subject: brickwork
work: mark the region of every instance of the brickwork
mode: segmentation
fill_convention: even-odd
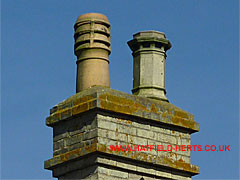
[[[94,114],[86,114],[81,116],[80,116],[70,121],[66,121],[60,124],[56,125],[53,129],[54,129],[53,148],[53,155],[55,156],[69,151],[87,146],[95,142],[96,142],[97,134],[98,130],[97,129],[97,119],[96,119]]]
[[[107,116],[100,115],[97,115],[98,123],[98,141],[100,144],[113,145],[132,145],[132,147],[140,145],[164,145],[166,148],[168,144],[174,147],[177,145],[190,145],[190,134],[178,131],[175,129],[168,129],[161,127],[156,126],[156,124],[147,125],[138,121],[127,120],[127,119],[114,118]],[[190,151],[172,151],[174,152],[162,151],[149,150],[143,152],[149,154],[160,156],[166,156],[175,160],[182,160],[187,163],[190,163]]]
[[[120,152],[111,150],[109,145],[184,145],[190,145],[190,135],[199,128],[198,124],[194,121],[192,115],[174,106],[169,103],[165,103],[124,93],[107,88],[101,87],[95,87],[77,94],[67,99],[51,110],[46,122],[49,126],[53,127],[53,139],[54,143],[53,150],[53,158],[45,162],[45,168],[49,169],[53,171],[53,176],[62,179],[80,179],[113,179],[111,178],[120,179],[191,179],[191,176],[199,173],[199,167],[190,164],[190,151],[178,151],[168,152],[151,150],[140,152],[134,151]],[[170,120],[170,118],[174,119],[179,121]],[[114,104],[110,107],[108,104]],[[128,106],[130,108],[122,108]]]
[[[59,179],[95,179],[102,179],[100,180],[107,179],[135,179],[139,180],[143,178],[145,179],[143,180],[163,179],[186,180],[192,179],[185,174],[175,173],[169,170],[154,167],[149,165],[137,164],[133,162],[128,162],[125,160],[118,159],[110,157],[103,157],[100,155],[94,155],[83,160],[74,161],[68,164],[68,166],[64,166],[60,168],[56,168],[54,175],[59,177]]]
[[[66,121],[59,126],[54,127],[54,138],[53,154],[54,156],[71,151],[75,149],[81,148],[97,142],[100,144],[111,145],[132,145],[132,147],[140,145],[164,145],[165,147],[168,145],[176,146],[177,145],[190,145],[190,134],[178,131],[156,126],[156,124],[147,125],[142,121],[135,121],[127,119],[117,118],[106,116],[100,114],[96,114],[96,116],[82,116],[70,121]],[[151,150],[143,152],[158,156],[166,156],[175,160],[182,160],[187,163],[190,163],[190,151],[174,151],[170,153],[165,151],[160,151]]]

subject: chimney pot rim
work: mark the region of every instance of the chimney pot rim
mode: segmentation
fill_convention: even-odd
[[[142,37],[144,36],[145,37],[157,36],[161,36],[161,38],[166,38],[165,33],[163,32],[158,31],[154,30],[147,30],[143,31],[140,31],[134,34],[133,37],[133,38]]]
[[[108,18],[104,15],[100,13],[85,13],[87,14],[83,14],[78,17],[76,23],[79,23],[85,21],[102,21],[108,24],[109,24],[109,22]]]

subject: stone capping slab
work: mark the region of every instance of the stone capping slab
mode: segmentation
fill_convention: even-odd
[[[50,111],[50,116],[46,118],[46,125],[53,127],[55,123],[71,118],[71,117],[82,113],[97,108],[101,110],[105,110],[110,112],[119,113],[123,114],[137,117],[151,120],[168,125],[174,126],[186,129],[191,133],[199,131],[199,124],[194,121],[194,116],[191,114],[167,102],[147,98],[128,94],[123,92],[100,86],[96,86],[80,92],[65,100],[54,107]]]
[[[140,44],[138,43],[150,42],[154,42],[161,43],[165,48],[165,50],[167,50],[171,48],[172,46],[169,40],[168,40],[164,38],[154,36],[150,36],[146,37],[142,36],[144,37],[133,37],[135,38],[129,41],[128,40],[128,44],[132,51],[136,51],[137,49],[136,50],[136,45]]]
[[[199,174],[200,170],[198,166],[187,163],[182,160],[174,160],[165,156],[158,156],[135,151],[124,151],[126,152],[120,151],[111,151],[108,145],[104,144],[101,144],[96,142],[90,145],[67,152],[53,157],[53,158],[48,160],[44,162],[44,168],[50,170],[52,170],[56,167],[62,164],[70,161],[75,160],[91,153],[98,152],[107,154],[112,155],[117,157],[121,157],[129,159],[153,164],[157,166],[165,167],[176,170],[182,171],[188,174],[193,175]]]

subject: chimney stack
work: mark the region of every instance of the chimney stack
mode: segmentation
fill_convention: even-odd
[[[171,48],[171,44],[166,38],[164,33],[156,31],[143,31],[137,33],[133,35],[133,39],[128,42],[129,47],[131,48],[134,61],[133,70],[133,77],[134,75],[132,94],[137,95],[149,98],[161,100],[169,102],[166,96],[165,83],[165,69],[166,51]]]
[[[46,119],[46,125],[53,128],[53,157],[44,163],[44,168],[52,171],[52,175],[60,180],[81,179],[89,180],[98,179],[148,179],[191,180],[193,175],[199,174],[199,167],[191,164],[190,151],[171,151],[166,152],[158,150],[160,145],[160,149],[168,149],[168,146],[176,147],[177,146],[191,146],[191,134],[195,132],[199,131],[199,124],[194,121],[194,116],[170,103],[163,101],[168,101],[165,95],[165,62],[166,52],[171,46],[170,42],[166,39],[163,33],[152,31],[139,32],[133,36],[133,40],[129,41],[128,43],[133,52],[134,62],[134,86],[133,91],[134,95],[122,92],[109,88],[109,83],[108,56],[110,53],[110,26],[106,16],[94,13],[80,15],[75,25],[75,53],[77,57],[77,93],[51,108],[50,114]],[[117,146],[135,147],[133,151],[131,149],[121,152],[117,150]],[[146,145],[150,146],[150,150],[144,148]],[[155,144],[155,151],[151,150]]]
[[[77,93],[81,91],[89,88],[93,86],[98,85],[108,87],[110,87],[109,70],[109,59],[108,57],[111,52],[110,43],[110,24],[106,16],[98,13],[90,13],[79,16],[74,26],[75,32],[74,36],[75,42],[74,48],[77,59],[77,63],[76,61],[77,66],[76,91]]]

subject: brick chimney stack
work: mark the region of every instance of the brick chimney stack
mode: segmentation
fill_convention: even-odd
[[[110,87],[109,72],[109,59],[108,57],[111,52],[110,43],[110,25],[108,20],[106,16],[98,13],[87,13],[89,14],[84,14],[78,17],[74,27],[75,31],[74,37],[75,39],[75,47],[74,45],[75,54],[77,57],[77,72],[76,93],[81,91],[91,87],[97,85],[108,87]]]
[[[166,96],[165,83],[165,71],[166,51],[171,48],[171,44],[166,38],[164,33],[156,31],[143,31],[137,33],[133,35],[133,39],[128,42],[129,46],[133,52],[132,54],[133,56],[134,62],[133,77],[134,75],[132,94],[137,95],[149,98],[157,99],[165,101],[169,101]]]

